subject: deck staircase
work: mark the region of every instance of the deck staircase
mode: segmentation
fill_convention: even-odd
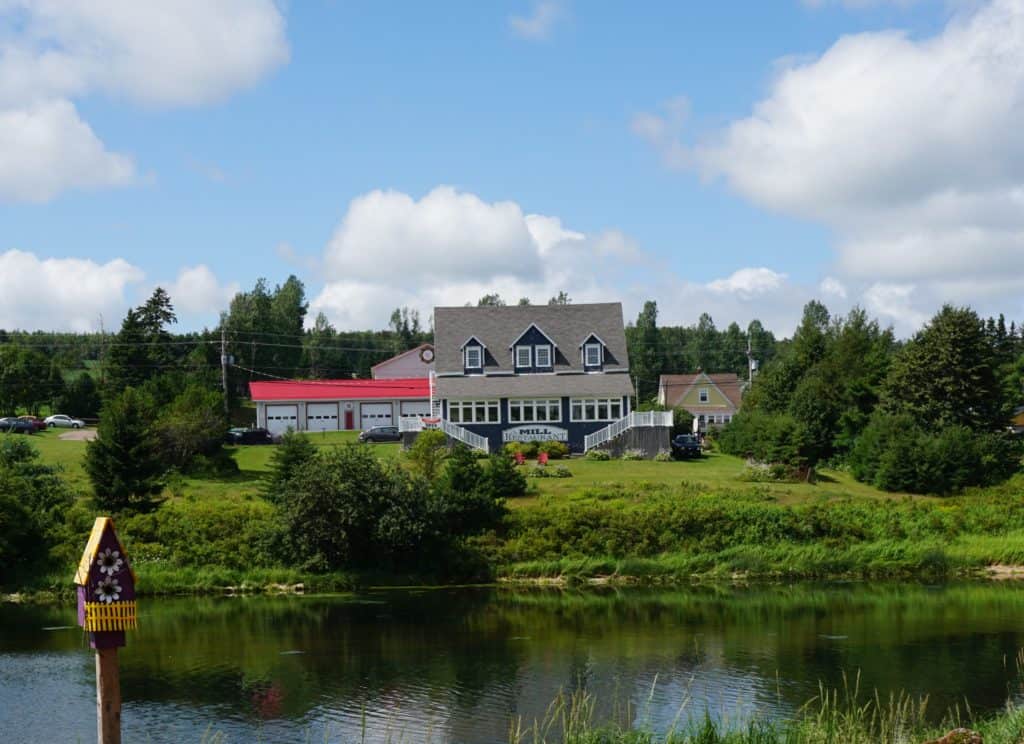
[[[585,436],[584,445],[584,453],[600,445],[613,440],[631,429],[643,427],[673,427],[673,411],[648,411],[646,412],[632,412],[604,428]]]
[[[417,432],[427,429],[439,429],[451,438],[463,443],[473,449],[489,453],[489,442],[487,438],[442,418],[438,415],[429,418],[412,416],[402,418],[399,422],[399,431],[404,432]]]

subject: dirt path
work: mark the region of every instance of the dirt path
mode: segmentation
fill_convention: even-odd
[[[61,440],[71,440],[90,441],[96,439],[97,435],[97,430],[93,429],[74,429],[60,434],[58,438]]]

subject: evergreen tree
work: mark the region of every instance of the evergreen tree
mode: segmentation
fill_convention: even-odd
[[[661,353],[659,331],[657,323],[658,311],[656,302],[646,300],[633,328],[627,330],[627,340],[629,344],[629,353],[633,375],[637,381],[637,391],[638,403],[648,401],[656,395],[661,370]]]
[[[975,431],[994,431],[1004,427],[1007,419],[1008,403],[997,375],[995,352],[984,324],[973,310],[946,305],[914,338],[895,359],[885,384],[882,406],[891,413],[910,413],[923,427],[965,426]]]
[[[289,429],[282,437],[279,445],[275,448],[270,460],[268,475],[264,478],[261,491],[266,500],[275,504],[280,504],[289,480],[310,466],[316,458],[316,448],[305,434]]]
[[[97,438],[87,444],[84,466],[93,487],[95,502],[100,509],[116,512],[128,509],[144,511],[156,506],[154,499],[163,489],[163,477],[166,471],[154,425],[156,411],[152,401],[141,391],[129,387],[117,395],[109,397],[102,407]]]

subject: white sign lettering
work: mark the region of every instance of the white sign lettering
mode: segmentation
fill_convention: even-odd
[[[502,431],[503,442],[563,441],[568,441],[568,433],[566,429],[544,424],[533,424],[513,427]]]

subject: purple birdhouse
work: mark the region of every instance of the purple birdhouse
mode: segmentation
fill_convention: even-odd
[[[136,578],[124,549],[115,532],[113,521],[108,517],[97,517],[75,576],[75,582],[78,587],[78,622],[90,635],[90,645],[97,649],[125,646],[125,631],[137,629],[135,584]]]

